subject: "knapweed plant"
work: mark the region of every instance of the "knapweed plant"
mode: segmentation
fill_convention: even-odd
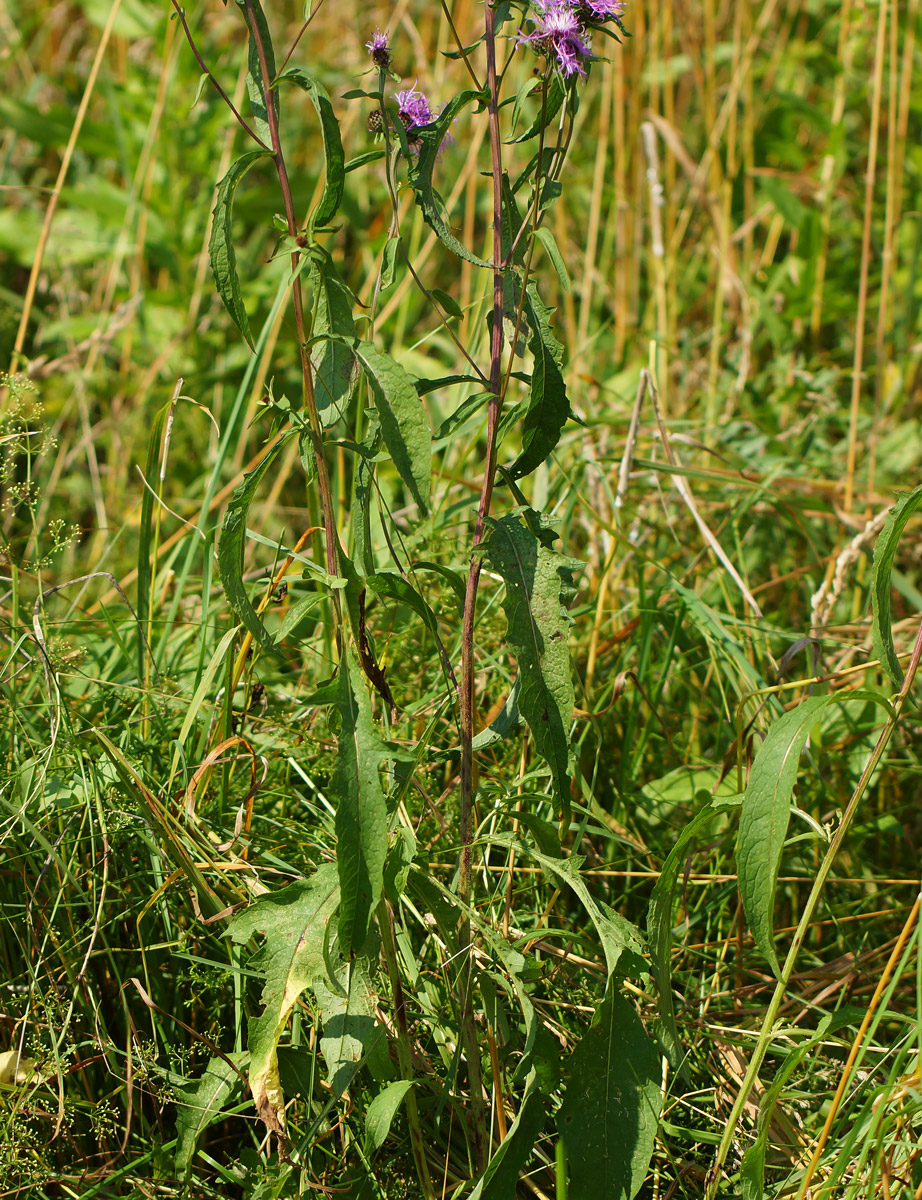
[[[484,1197],[633,1195],[645,1179],[660,1108],[660,1056],[622,986],[648,969],[639,932],[589,893],[580,875],[579,844],[591,820],[575,771],[568,611],[580,573],[534,496],[535,473],[553,471],[553,451],[572,416],[564,357],[546,292],[569,288],[567,268],[547,219],[562,192],[582,91],[592,85],[592,65],[622,31],[620,0],[549,0],[485,3],[480,31],[464,37],[446,12],[461,91],[437,97],[401,83],[401,40],[373,26],[365,31],[368,72],[339,96],[324,86],[323,45],[312,47],[309,21],[295,45],[280,57],[259,0],[236,0],[248,33],[247,114],[233,106],[173,0],[194,54],[247,136],[247,146],[218,184],[210,251],[216,287],[241,336],[257,357],[267,353],[267,330],[254,337],[248,317],[249,282],[236,271],[234,197],[257,178],[277,189],[276,254],[291,262],[287,285],[299,353],[300,395],[282,394],[270,365],[265,452],[231,499],[216,546],[221,579],[241,633],[228,689],[246,688],[259,655],[294,666],[302,652],[326,664],[309,695],[310,730],[325,729],[334,745],[324,777],[312,781],[333,823],[313,872],[283,888],[261,885],[228,925],[230,939],[255,951],[246,965],[263,983],[252,996],[247,1050],[214,1059],[180,1110],[179,1164],[188,1172],[200,1133],[240,1100],[243,1073],[278,1160],[278,1179],[315,1181],[320,1143],[334,1132],[342,1147],[340,1185],[361,1196],[384,1195],[375,1172],[403,1154],[415,1177],[406,1194]],[[265,553],[273,584],[256,605],[244,574],[248,510],[280,454],[295,440],[303,467],[305,518],[300,537]],[[592,1021],[574,1042],[541,1010],[551,972],[566,968],[555,911],[560,908],[601,961]],[[386,296],[408,274],[425,302],[421,321],[437,340],[445,373],[423,378],[389,350]],[[369,295],[355,296],[346,282],[344,212],[357,213],[368,172],[380,172],[392,207],[377,218],[379,271]],[[324,150],[324,183],[308,212],[298,212],[287,156],[286,100],[300,91],[310,96]],[[462,237],[443,194],[479,126],[485,126],[483,246]],[[404,231],[410,197],[442,247],[437,287],[428,283]],[[518,911],[511,871],[526,861],[553,889],[544,913]],[[515,787],[489,771],[496,754],[512,752],[522,763]],[[360,144],[345,150],[340,122],[355,104],[362,107]],[[464,310],[452,290],[465,269],[485,281]],[[271,627],[266,612],[288,574],[287,613]],[[286,1033],[294,1012],[297,1029],[313,1014],[311,1038]],[[435,816],[439,835],[423,844],[417,834]],[[448,453],[466,468],[461,482],[448,473]]]

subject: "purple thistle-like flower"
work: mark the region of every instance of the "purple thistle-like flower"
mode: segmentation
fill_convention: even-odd
[[[578,12],[585,19],[597,23],[601,23],[610,19],[617,19],[622,16],[626,6],[623,0],[578,0],[577,7]]]
[[[427,125],[433,121],[435,114],[424,94],[415,88],[397,92],[395,96],[401,121],[408,130],[414,127]]]
[[[519,44],[528,44],[548,56],[554,55],[563,74],[568,77],[576,73],[585,78],[586,73],[584,62],[592,54],[584,38],[584,31],[576,12],[567,0],[535,0],[536,7],[540,10],[540,15],[530,15],[529,19],[537,26],[532,34],[520,34]],[[601,4],[607,0],[599,0]]]
[[[377,30],[371,40],[366,44],[366,48],[369,52],[376,66],[383,70],[388,70],[391,63],[391,55],[388,43],[388,35]]]

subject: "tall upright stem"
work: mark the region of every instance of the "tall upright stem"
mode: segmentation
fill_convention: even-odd
[[[303,383],[304,399],[316,464],[318,489],[325,535],[327,572],[332,575],[338,574],[340,545],[336,528],[328,468],[323,451],[323,433],[314,391],[312,367],[309,356],[301,285],[298,270],[300,255],[296,249],[291,256],[293,282],[292,291]],[[273,157],[283,201],[289,236],[297,237],[298,224],[278,127],[278,118],[271,90],[274,81],[269,70],[267,53],[256,17],[252,0],[245,0],[249,26],[257,50]]]
[[[504,271],[502,247],[502,145],[500,133],[495,37],[495,15],[490,0],[485,0],[485,42],[487,61],[488,112],[493,188],[493,311],[489,387],[491,395],[488,406],[487,452],[473,540],[474,553],[472,557],[466,587],[462,629],[462,648],[460,690],[461,760],[460,836],[461,850],[459,881],[459,894],[465,902],[470,898],[473,827],[472,821],[474,792],[472,741],[474,734],[474,622],[480,571],[480,559],[476,549],[482,539],[491,504],[496,470],[496,437],[502,403],[502,374]]]
[[[496,466],[496,437],[502,402],[503,305],[504,273],[502,246],[502,161],[495,45],[495,15],[490,0],[485,0],[485,41],[487,60],[488,114],[493,186],[493,313],[489,381],[490,398],[488,407],[487,452],[473,539],[473,552],[467,579],[462,628],[462,648],[459,693],[461,745],[459,895],[465,908],[470,903],[472,884],[473,803],[474,799],[473,744],[475,712],[474,683],[474,624],[480,565],[477,548],[483,537],[492,499]],[[488,1133],[479,1046],[473,1016],[473,967],[470,920],[465,916],[459,930],[460,964],[458,986],[459,1026],[468,1068],[471,1140],[477,1170],[484,1168],[488,1155]]]

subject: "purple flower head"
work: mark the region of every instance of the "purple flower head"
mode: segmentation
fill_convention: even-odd
[[[580,16],[585,20],[596,23],[601,23],[611,19],[619,19],[622,15],[626,6],[623,0],[578,0],[577,7]]]
[[[574,9],[567,0],[534,0],[540,15],[530,15],[529,19],[536,25],[535,31],[527,35],[520,33],[519,44],[528,44],[547,56],[554,55],[563,74],[568,77],[576,73],[585,79],[586,73],[584,63],[590,56],[590,50],[584,38],[585,32]],[[611,4],[615,0],[596,0],[602,4]]]
[[[430,106],[426,96],[415,88],[397,92],[395,96],[398,106],[398,112],[401,120],[407,130],[431,123],[436,115]]]
[[[388,35],[377,30],[371,40],[366,44],[366,48],[369,52],[375,65],[382,70],[388,70],[391,63],[391,53],[388,44]]]

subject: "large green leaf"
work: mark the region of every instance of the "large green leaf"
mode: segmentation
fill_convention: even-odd
[[[596,1013],[593,1024],[573,1051],[568,1063],[569,1083],[558,1117],[558,1131],[564,1143],[569,1169],[569,1200],[630,1200],[643,1184],[652,1154],[661,1107],[660,1055],[630,1003],[610,983],[608,993]]]
[[[269,652],[277,655],[279,650],[272,637],[265,628],[247,596],[243,581],[243,571],[247,513],[258,485],[288,437],[294,435],[292,430],[271,448],[232,494],[224,519],[218,541],[217,551],[218,569],[225,592],[233,610],[259,646]]]
[[[409,374],[396,360],[369,342],[358,342],[355,349],[371,389],[385,445],[401,478],[424,513],[428,511],[431,487],[431,431],[425,409]]]
[[[247,151],[237,159],[217,186],[217,196],[209,245],[210,261],[217,291],[235,324],[252,349],[253,341],[239,283],[232,231],[232,213],[234,196],[239,182],[256,161],[267,156],[266,150]]]
[[[519,707],[528,724],[538,750],[550,766],[557,801],[567,821],[570,813],[570,729],[574,704],[568,645],[569,621],[562,604],[565,594],[572,586],[570,575],[575,563],[550,549],[557,535],[540,525],[539,515],[530,512],[528,522],[513,514],[491,522],[492,528],[484,558],[506,583],[504,605],[507,621],[506,639],[517,660],[520,682]]]
[[[298,881],[278,891],[263,895],[251,906],[235,916],[228,925],[227,933],[235,942],[244,943],[257,933],[265,935],[265,944],[251,960],[250,966],[261,974],[265,981],[261,996],[262,1012],[249,1020],[248,1049],[250,1053],[249,1081],[257,1111],[269,1130],[283,1136],[285,1132],[284,1098],[279,1077],[277,1046],[294,1006],[304,989],[327,975],[324,952],[327,927],[337,908],[339,894],[336,867],[325,863],[309,879]]]
[[[647,927],[654,975],[658,990],[662,1039],[666,1053],[674,1067],[678,1066],[681,1056],[672,995],[671,959],[674,895],[678,877],[691,847],[703,829],[712,826],[715,818],[741,805],[741,795],[711,800],[683,827],[673,847],[662,866],[659,878],[653,890],[648,910]]]
[[[562,347],[554,336],[550,326],[551,310],[542,304],[533,285],[529,284],[526,294],[526,309],[531,329],[531,336],[528,345],[534,359],[530,395],[521,429],[522,451],[509,470],[512,477],[518,479],[528,475],[542,464],[558,443],[564,426],[572,414],[561,369]]]
[[[324,426],[330,426],[345,415],[345,407],[350,396],[355,368],[355,356],[350,346],[356,336],[353,314],[354,296],[342,280],[329,253],[317,244],[310,247],[310,279],[312,290],[312,356],[316,405]]]
[[[243,1092],[243,1080],[240,1069],[245,1067],[249,1059],[247,1052],[231,1056],[212,1058],[201,1077],[182,1085],[172,1085],[176,1095],[176,1133],[175,1166],[177,1175],[184,1180],[188,1180],[198,1142],[204,1130],[221,1118],[224,1107],[233,1095]]]
[[[740,891],[746,917],[756,943],[777,976],[781,974],[774,946],[773,914],[778,872],[790,818],[791,800],[803,747],[822,710],[843,697],[829,695],[810,697],[777,720],[771,727],[755,758],[743,799],[737,846],[737,859]],[[888,701],[878,694],[862,690],[848,692],[846,698],[870,700],[890,709]]]
[[[364,1145],[366,1157],[372,1155],[383,1146],[394,1118],[407,1093],[413,1086],[414,1080],[397,1080],[390,1083],[374,1097],[366,1112]]]
[[[387,808],[379,776],[379,766],[390,755],[373,724],[370,702],[361,669],[354,652],[348,646],[343,653],[339,672],[337,705],[341,720],[336,766],[331,789],[336,805],[337,860],[341,894],[339,925],[339,942],[342,955],[347,960],[364,945],[383,889],[385,860],[387,852]]]
[[[279,82],[290,82],[306,91],[312,100],[320,121],[326,172],[324,191],[310,219],[310,227],[315,228],[328,224],[338,211],[343,196],[345,179],[345,157],[340,134],[340,129],[328,93],[316,77],[302,68],[291,68],[279,77]]]
[[[874,652],[888,672],[896,688],[901,688],[903,681],[903,671],[895,650],[892,634],[891,605],[891,578],[892,566],[900,537],[907,523],[922,502],[922,484],[911,492],[903,496],[890,511],[885,525],[875,545],[871,583],[872,615],[872,636]]]
[[[433,189],[432,176],[442,148],[442,144],[453,122],[461,111],[475,100],[486,102],[486,96],[482,93],[467,89],[451,100],[433,123],[418,130],[416,134],[420,143],[419,154],[410,160],[408,179],[425,220],[446,247],[458,256],[481,267],[491,267],[491,263],[473,254],[451,231],[443,218],[440,203]]]

